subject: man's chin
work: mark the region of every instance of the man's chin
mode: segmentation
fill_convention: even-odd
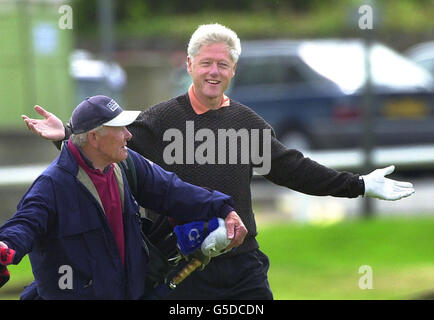
[[[217,93],[210,93],[206,95],[205,96],[207,100],[207,101],[211,102],[215,102],[216,101],[220,102],[223,96],[223,93],[219,92]]]
[[[205,96],[210,99],[214,99],[219,98],[223,96],[223,92],[219,89],[215,88],[215,90],[208,90],[210,91],[206,92],[206,94]]]
[[[127,150],[123,151],[119,157],[119,160],[116,162],[120,162],[127,159],[128,155],[127,151],[125,151]]]

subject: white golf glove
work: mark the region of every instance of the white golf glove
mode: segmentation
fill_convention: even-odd
[[[227,233],[224,219],[218,218],[219,227],[210,233],[204,240],[201,246],[201,250],[204,255],[208,257],[213,257],[217,256],[226,252],[226,248],[230,243],[232,241],[227,238]]]
[[[384,200],[398,200],[402,198],[407,197],[414,193],[415,191],[412,184],[408,182],[395,181],[391,179],[385,178],[386,175],[390,174],[394,171],[395,167],[393,165],[382,169],[377,169],[367,175],[360,177],[364,179],[365,191],[364,196],[378,198]]]

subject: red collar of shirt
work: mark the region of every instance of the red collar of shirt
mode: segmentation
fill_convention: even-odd
[[[188,91],[190,101],[193,109],[196,114],[201,114],[205,113],[211,109],[207,107],[207,106],[201,103],[197,98],[194,93],[194,88],[192,83]],[[217,108],[225,107],[230,105],[230,100],[227,96],[223,94],[222,100],[220,106]]]
[[[74,157],[80,166],[88,172],[94,174],[100,175],[107,174],[113,170],[114,166],[115,165],[111,164],[104,168],[104,170],[102,171],[98,169],[95,169],[92,163],[82,152],[69,138],[68,143],[68,147]]]

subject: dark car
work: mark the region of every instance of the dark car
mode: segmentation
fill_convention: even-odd
[[[238,62],[236,74],[227,93],[230,98],[242,102],[254,110],[273,126],[280,140],[288,146],[304,150],[308,149],[353,148],[362,146],[363,127],[362,123],[365,76],[364,42],[357,40],[322,40],[302,41],[274,40],[272,41],[252,41],[243,43],[241,56]],[[373,127],[376,145],[396,145],[434,143],[434,95],[433,78],[426,70],[382,44],[374,43],[371,50],[370,59],[372,74],[373,112],[374,116]],[[184,70],[181,83],[185,92],[185,86],[191,82]]]

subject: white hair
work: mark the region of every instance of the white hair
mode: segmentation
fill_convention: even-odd
[[[96,128],[86,132],[78,134],[72,134],[70,137],[71,141],[78,147],[81,148],[85,146],[88,140],[88,135],[90,131],[93,131],[98,133],[101,135],[105,134],[105,126],[101,125]]]
[[[223,42],[228,46],[229,52],[234,63],[236,63],[241,53],[241,47],[240,40],[235,32],[228,28],[222,25],[216,23],[214,24],[200,25],[192,35],[189,42],[187,51],[189,59],[193,59],[199,52],[202,46],[217,43]]]

